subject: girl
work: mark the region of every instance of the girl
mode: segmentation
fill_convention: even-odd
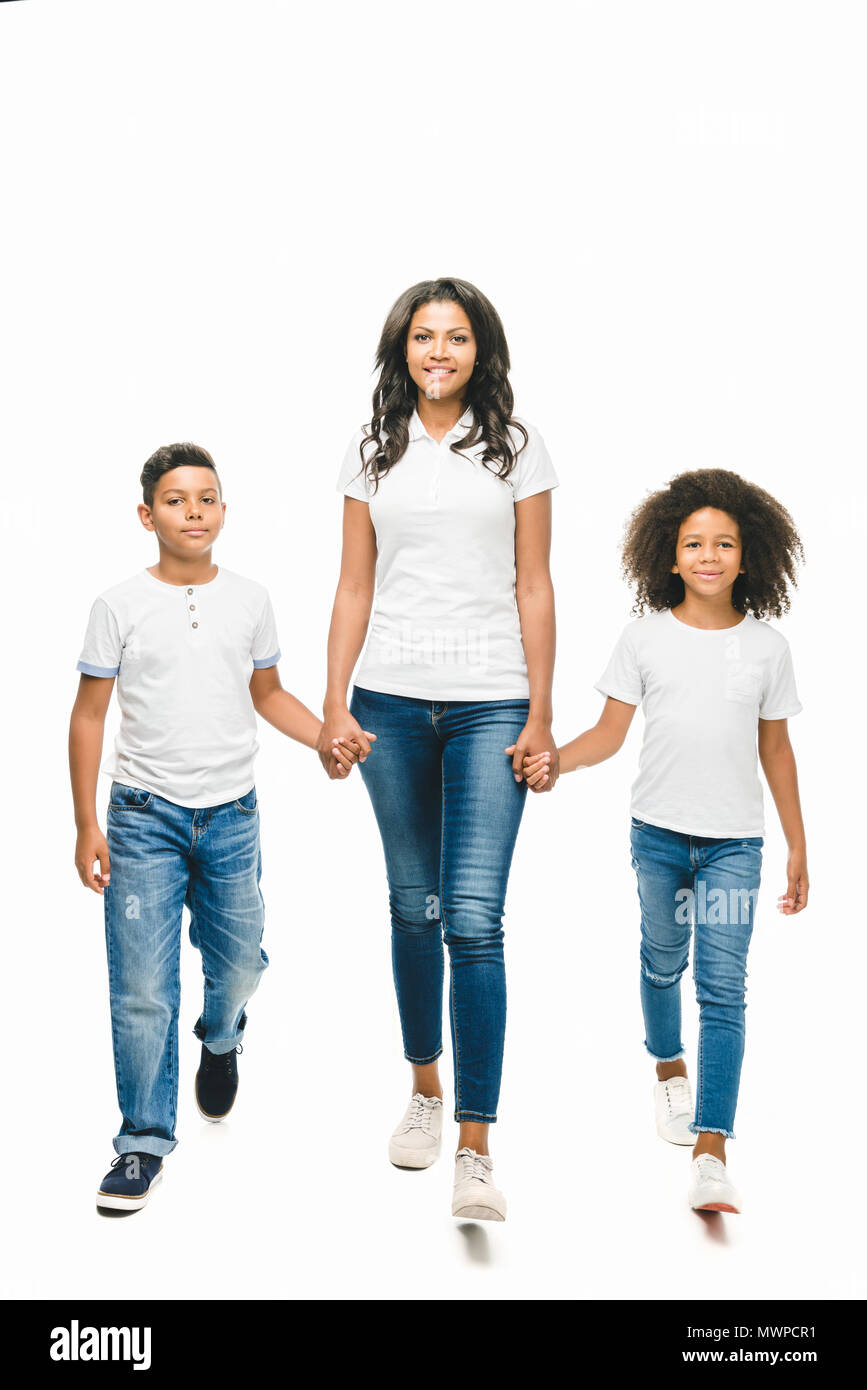
[[[388,1145],[392,1164],[427,1168],[440,1153],[443,1107],[437,1060],[442,1050],[443,938],[450,955],[450,1016],[459,1138],[452,1209],[454,1216],[504,1220],[506,1199],[493,1183],[487,1132],[497,1118],[506,1010],[502,920],[509,868],[527,793],[521,770],[524,755],[547,753],[553,778],[558,754],[551,734],[555,604],[549,571],[550,491],[559,484],[539,431],[512,415],[508,349],[500,317],[479,289],[459,279],[418,283],[400,296],[389,313],[379,342],[372,419],[349,443],[336,486],[345,494],[342,564],[328,642],[328,680],[319,753],[329,777],[346,776],[332,749],[356,750],[383,842],[389,889],[393,969],[404,1047],[413,1075],[411,1100]],[[349,707],[346,688],[368,628],[375,582],[377,602]]]
[[[781,634],[761,620],[787,611],[796,557],[803,558],[802,544],[786,509],[765,491],[727,470],[702,470],[681,474],[635,509],[628,523],[622,557],[624,576],[637,587],[633,612],[652,611],[625,627],[597,689],[607,697],[599,722],[560,750],[561,772],[601,763],[621,747],[638,703],[644,703],[645,727],[637,778],[632,787],[631,847],[641,910],[640,990],[648,1050],[656,1062],[656,1122],[658,1135],[674,1144],[694,1144],[689,1199],[693,1209],[739,1212],[742,1204],[726,1170],[725,1143],[732,1133],[743,1052],[746,960],[760,878],[763,838],[763,808],[755,745],[788,843],[787,890],[777,903],[786,916],[804,910],[808,894],[805,836],[798,796],[796,768],[785,721],[800,710],[788,644]],[[693,968],[700,1011],[696,1104],[694,1109],[681,1042],[680,979],[687,964],[692,921],[695,926]],[[550,776],[546,749],[524,760],[525,775],[533,789],[544,789]]]

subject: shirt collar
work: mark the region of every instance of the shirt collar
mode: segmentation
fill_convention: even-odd
[[[472,406],[467,406],[456,425],[443,437],[443,442],[448,439],[460,437],[468,433],[472,426],[473,420]],[[417,408],[416,407],[409,423],[409,438],[411,442],[421,438],[430,438],[421,421]]]

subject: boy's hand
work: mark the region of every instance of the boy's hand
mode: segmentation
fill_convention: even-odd
[[[777,899],[778,910],[785,915],[792,915],[804,909],[807,904],[809,888],[805,851],[797,850],[790,853],[787,864],[787,893]]]
[[[106,840],[97,824],[78,832],[75,854],[75,865],[83,885],[102,895],[110,880],[109,850]],[[100,872],[95,874],[93,868],[95,859],[99,861]]]
[[[551,755],[547,750],[539,754],[525,756],[523,762],[523,773],[524,779],[532,790],[537,792],[549,789]]]

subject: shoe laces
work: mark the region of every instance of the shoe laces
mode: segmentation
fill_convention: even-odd
[[[704,1181],[709,1180],[720,1182],[726,1181],[725,1165],[712,1154],[700,1154],[695,1161],[700,1179]]]
[[[414,1129],[419,1129],[430,1132],[429,1126],[431,1115],[440,1103],[436,1097],[423,1097],[420,1093],[416,1093],[412,1098],[407,1116],[402,1127],[402,1132],[406,1133]]]
[[[688,1079],[682,1075],[667,1079],[663,1084],[669,1121],[685,1113],[691,1113],[692,1109]]]
[[[463,1148],[456,1154],[456,1160],[461,1161],[461,1181],[476,1180],[483,1182],[490,1182],[493,1162],[489,1156],[479,1154],[468,1148]]]

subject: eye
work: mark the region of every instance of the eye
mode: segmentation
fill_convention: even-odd
[[[466,335],[453,335],[454,341],[463,343],[467,341]]]
[[[429,335],[422,333],[416,333],[414,336],[415,341],[422,341],[428,338]]]

